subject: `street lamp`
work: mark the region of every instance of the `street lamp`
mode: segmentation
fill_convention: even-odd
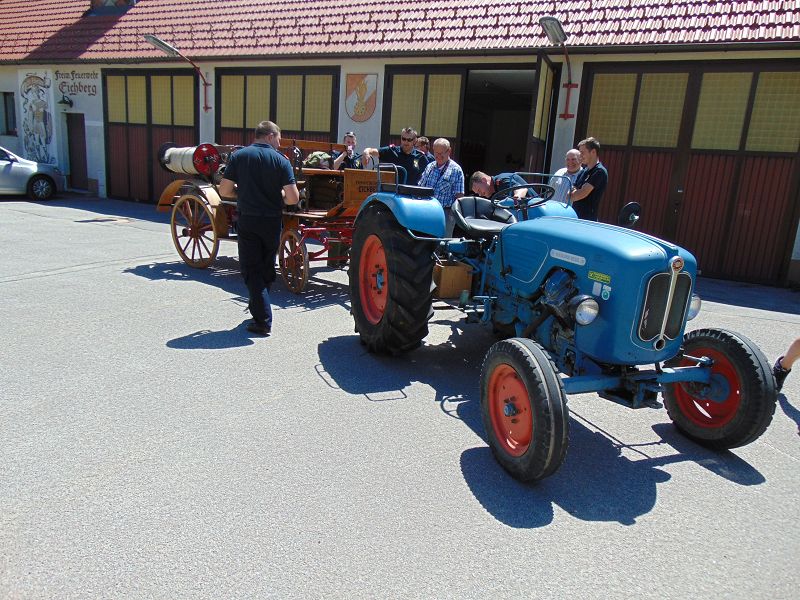
[[[550,43],[561,46],[564,52],[565,60],[567,68],[567,83],[562,85],[567,91],[565,99],[564,112],[558,116],[563,119],[574,118],[574,114],[568,112],[570,103],[571,91],[579,86],[572,81],[571,66],[566,46],[567,35],[563,28],[561,23],[556,17],[548,16],[544,16],[539,19],[539,24],[543,29]]]
[[[167,55],[180,58],[190,63],[200,78],[204,89],[204,104],[203,108],[206,113],[212,108],[208,105],[208,89],[211,85],[206,78],[200,69],[191,59],[184,55],[176,48],[170,44],[160,39],[154,35],[147,34],[143,36],[146,41]]]

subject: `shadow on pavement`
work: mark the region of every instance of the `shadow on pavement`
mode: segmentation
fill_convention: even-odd
[[[150,263],[128,268],[124,272],[155,281],[162,280],[196,282],[218,288],[232,295],[232,300],[246,306],[248,301],[246,288],[239,272],[239,264],[237,258],[223,256],[217,258],[211,267],[204,269],[197,269],[190,267],[181,261],[173,261],[165,263]],[[287,290],[279,276],[274,284],[270,293],[273,306],[281,308],[300,308],[304,310],[311,310],[336,305],[349,309],[349,294],[346,284],[324,279],[324,269],[320,269],[319,277],[315,276],[310,277],[306,289],[300,294],[294,294]]]
[[[51,200],[47,201],[28,201],[29,204],[37,204],[50,207],[61,207],[85,210],[111,217],[132,219],[162,223],[169,223],[171,215],[170,211],[164,212],[158,212],[154,204],[104,198],[73,192],[66,192]],[[16,201],[28,199],[24,197],[7,197]]]
[[[741,282],[697,277],[697,292],[703,300],[717,303],[792,314],[800,314],[800,290],[759,285]]]
[[[800,410],[799,410],[791,404],[785,394],[781,393],[778,397],[779,404],[785,415],[791,419],[796,425],[798,430],[798,434],[800,434]]]
[[[201,349],[214,350],[248,346],[254,343],[251,338],[256,336],[246,331],[245,326],[249,319],[248,319],[232,329],[220,331],[202,330],[177,338],[167,341],[166,346],[170,348],[184,350],[188,349],[192,350]]]
[[[571,411],[569,448],[566,460],[553,476],[534,485],[518,483],[496,463],[488,446],[483,444],[462,452],[460,464],[465,481],[480,504],[498,520],[512,527],[529,528],[546,526],[553,521],[555,504],[581,520],[616,522],[630,526],[655,506],[658,484],[668,481],[672,476],[659,467],[686,461],[693,462],[730,481],[742,485],[756,485],[764,482],[764,477],[747,462],[729,452],[711,452],[682,437],[670,423],[657,424],[653,429],[661,440],[626,445],[575,412]],[[435,399],[445,414],[462,422],[484,440],[478,385],[479,373],[484,354],[496,339],[486,327],[442,320],[452,328],[447,342],[424,346],[401,358],[369,354],[355,335],[330,338],[319,344],[318,375],[332,387],[363,396],[371,402],[408,400],[404,389],[414,382],[422,382],[435,389]],[[658,456],[648,455],[646,447],[659,448]],[[664,457],[665,448],[671,452]]]

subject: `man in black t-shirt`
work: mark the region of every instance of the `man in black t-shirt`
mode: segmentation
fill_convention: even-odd
[[[391,163],[402,167],[406,170],[407,176],[405,183],[409,185],[416,186],[429,161],[426,156],[413,147],[417,138],[417,132],[411,128],[406,128],[401,131],[401,143],[399,147],[392,145],[379,148],[365,148],[362,156],[364,161],[369,157],[376,159],[381,163]],[[402,174],[400,178],[402,184]]]
[[[599,160],[600,143],[594,138],[590,137],[578,143],[578,149],[581,154],[581,160],[585,169],[580,173],[570,194],[574,209],[580,219],[597,221],[598,208],[608,181],[608,172]]]
[[[292,167],[287,158],[278,151],[281,140],[280,128],[273,122],[263,121],[255,129],[255,140],[251,145],[236,151],[231,155],[218,189],[223,198],[236,198],[238,216],[237,229],[240,269],[249,293],[248,307],[253,319],[247,326],[248,331],[266,336],[271,332],[272,318],[269,290],[275,278],[275,260],[281,232],[283,204],[296,205],[300,199]]]
[[[332,167],[334,170],[355,169],[361,169],[363,168],[361,155],[355,152],[357,141],[355,132],[347,131],[343,138],[343,142],[347,147],[346,151],[340,153],[334,151],[333,158],[333,163]]]

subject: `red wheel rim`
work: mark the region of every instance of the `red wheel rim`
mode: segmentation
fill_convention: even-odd
[[[523,456],[528,449],[533,437],[533,420],[529,396],[526,388],[518,373],[510,366],[506,364],[500,364],[493,370],[489,380],[488,397],[490,416],[496,438],[504,451],[515,457]]]
[[[197,146],[193,154],[192,162],[197,172],[202,175],[208,177],[217,171],[221,163],[221,158],[216,146],[206,143]]]
[[[717,428],[722,427],[729,423],[738,412],[741,402],[741,384],[735,368],[729,359],[723,354],[713,349],[707,348],[691,348],[688,352],[695,356],[705,356],[711,358],[714,362],[712,369],[712,383],[710,391],[708,387],[690,383],[678,384],[674,389],[677,402],[683,414],[695,425],[706,428]],[[681,366],[695,366],[696,362],[684,357]],[[712,400],[708,394],[714,394],[718,396]]]
[[[373,234],[367,238],[362,250],[359,268],[359,288],[362,311],[369,322],[373,325],[379,323],[384,313],[389,291],[387,262],[383,245],[379,237]]]

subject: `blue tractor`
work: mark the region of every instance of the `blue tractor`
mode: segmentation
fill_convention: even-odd
[[[695,442],[714,449],[728,449],[751,443],[765,431],[774,413],[777,393],[770,366],[760,349],[744,336],[727,330],[701,329],[684,335],[687,321],[697,316],[701,300],[694,294],[697,266],[692,254],[676,245],[624,227],[578,219],[568,200],[554,199],[555,188],[535,174],[522,174],[530,184],[505,191],[526,188],[526,198],[462,197],[453,207],[457,237],[445,238],[445,216],[431,189],[399,184],[383,184],[364,202],[356,219],[349,274],[349,286],[356,333],[371,352],[400,354],[418,347],[427,334],[433,299],[432,273],[438,256],[469,265],[473,273],[471,289],[463,291],[459,304],[469,319],[489,323],[504,337],[487,351],[480,375],[481,413],[489,446],[499,463],[514,477],[523,481],[538,481],[556,472],[567,454],[569,421],[566,395],[591,392],[632,408],[661,406],[657,395],[661,393],[669,416],[678,429]],[[620,215],[623,222],[635,221],[636,213],[629,210]],[[396,167],[381,165],[379,171]]]

